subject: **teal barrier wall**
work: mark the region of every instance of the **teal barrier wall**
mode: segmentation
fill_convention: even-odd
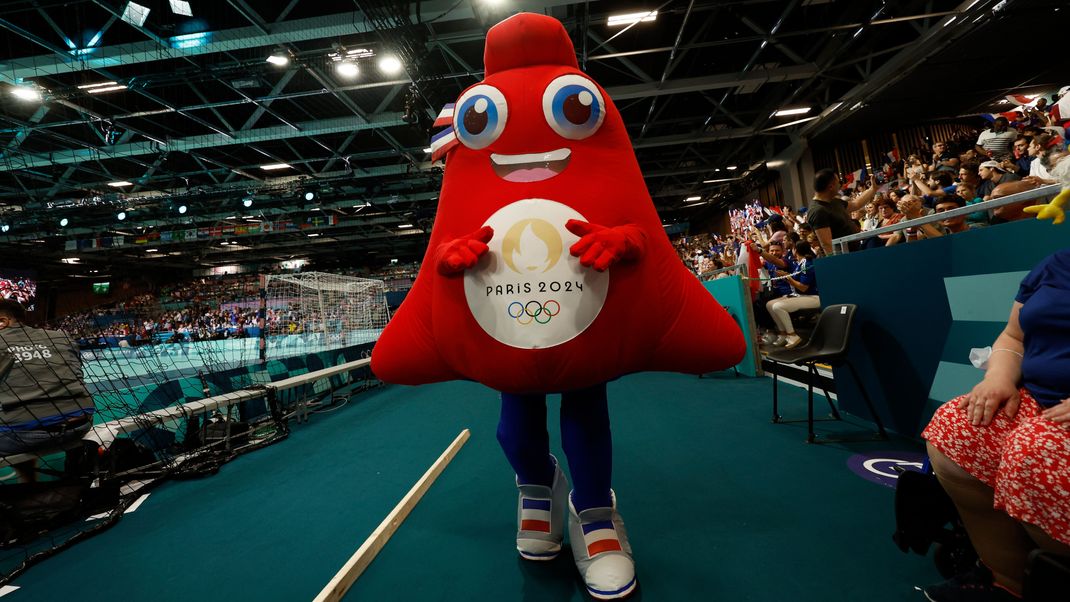
[[[745,358],[736,367],[740,373],[749,376],[757,376],[758,372],[757,354],[755,347],[755,326],[753,316],[753,309],[745,287],[740,276],[734,275],[729,277],[703,282],[704,286],[731,315],[740,326],[747,342],[747,348]]]
[[[965,232],[952,236],[821,259],[816,262],[822,305],[853,302],[858,308],[849,354],[887,426],[904,435],[920,434],[938,404],[970,390],[984,375],[968,363],[969,349],[991,345],[1004,326],[1020,279],[1045,256],[1070,245],[1070,227],[1030,220]],[[858,388],[846,369],[834,370],[840,406],[861,417],[869,417]]]

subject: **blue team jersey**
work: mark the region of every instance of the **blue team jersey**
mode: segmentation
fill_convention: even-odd
[[[1041,406],[1048,407],[1056,405],[1063,399],[1070,397],[1070,307],[1066,302],[1070,297],[1070,248],[1060,250],[1041,261],[1022,281],[1015,300],[1023,304],[1019,317],[1020,324],[1024,334],[1024,357],[1022,365],[1023,386],[1031,392]]]
[[[801,294],[810,295],[818,295],[818,286],[812,259],[803,259],[798,265],[796,269],[802,271],[795,279],[799,282],[808,286],[806,292],[796,291]]]

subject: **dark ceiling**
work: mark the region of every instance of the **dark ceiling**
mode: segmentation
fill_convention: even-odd
[[[762,169],[747,170],[773,157],[798,137],[842,136],[865,127],[976,112],[1010,88],[1056,83],[1059,3],[1022,0],[835,1],[617,2],[447,0],[418,3],[346,0],[187,0],[194,16],[176,15],[168,0],[136,0],[151,11],[140,27],[121,19],[128,2],[117,0],[4,0],[0,10],[0,202],[0,266],[38,269],[45,276],[178,270],[225,264],[309,257],[319,265],[372,264],[420,258],[434,214],[442,170],[425,154],[437,110],[482,77],[482,45],[487,27],[520,9],[552,15],[566,24],[582,67],[608,91],[623,115],[653,199],[666,219],[701,218],[722,210],[745,185],[760,183]],[[338,74],[330,54],[360,49],[402,58],[403,71],[383,74],[373,58],[359,60],[360,75],[349,80]],[[607,26],[608,15],[659,8],[657,19],[628,28]],[[730,185],[711,181],[731,165],[750,175]],[[111,238],[113,247],[71,249],[77,240]],[[805,116],[773,117],[778,108],[813,106]],[[11,94],[17,87],[37,89],[43,99],[30,102]],[[106,82],[126,87],[98,94],[83,86]],[[291,57],[282,67],[265,61],[275,52]],[[1048,42],[1033,27],[1054,27]],[[291,166],[275,172],[261,167],[275,162]],[[209,236],[176,236],[197,229]],[[74,256],[78,265],[61,264],[59,259]],[[818,119],[778,128],[807,116]]]

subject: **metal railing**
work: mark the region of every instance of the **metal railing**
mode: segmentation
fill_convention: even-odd
[[[987,211],[1014,204],[1058,194],[1061,188],[1059,184],[1053,184],[972,205],[969,205],[940,213],[936,213],[911,220],[901,221],[895,224],[843,237],[832,240],[834,253],[839,254],[849,253],[849,243],[868,239],[877,236],[937,222],[982,211]]]

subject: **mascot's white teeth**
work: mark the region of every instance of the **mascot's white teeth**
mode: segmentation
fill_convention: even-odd
[[[567,148],[561,148],[553,151],[542,153],[508,155],[498,154],[491,154],[491,162],[496,175],[507,181],[516,182],[534,182],[548,179],[560,174],[567,166],[572,152]]]

